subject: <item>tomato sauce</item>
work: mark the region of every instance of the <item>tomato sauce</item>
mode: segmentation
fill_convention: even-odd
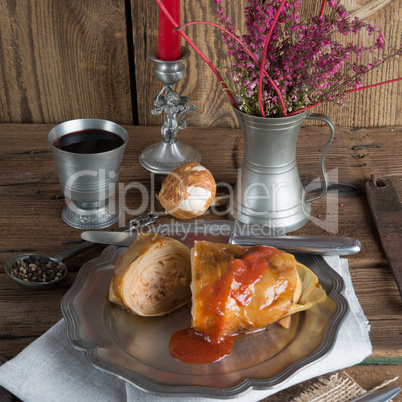
[[[274,248],[263,246],[252,247],[242,258],[234,258],[229,261],[229,267],[219,279],[206,286],[198,297],[202,298],[206,306],[206,317],[214,317],[208,329],[201,333],[196,332],[190,328],[181,330],[173,334],[170,344],[171,354],[177,359],[186,363],[209,363],[220,360],[231,352],[235,339],[240,335],[233,335],[227,336],[223,335],[223,328],[225,323],[224,310],[230,297],[235,299],[237,303],[243,306],[248,306],[252,297],[252,289],[261,279],[269,267],[270,263],[276,255],[283,252]]]
[[[273,248],[262,246],[251,248],[248,254],[247,254],[240,259],[237,258],[230,261],[230,268],[228,272],[228,281],[232,282],[231,296],[240,304],[246,306],[250,303],[251,299],[250,288],[256,284],[262,277],[268,268],[271,261],[280,251]]]
[[[226,337],[218,343],[212,343],[202,334],[196,332],[189,328],[188,328],[175,332],[172,337],[170,343],[170,351],[173,357],[183,362],[195,364],[209,363],[217,361],[228,355],[233,350],[234,337]]]

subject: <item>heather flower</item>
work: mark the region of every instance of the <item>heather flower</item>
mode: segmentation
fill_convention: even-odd
[[[301,21],[299,13],[300,0],[288,0],[283,7],[267,48],[265,69],[279,89],[285,105],[285,111],[279,101],[278,93],[266,77],[263,78],[262,97],[265,101],[263,115],[268,116],[280,116],[306,108],[312,105],[326,101],[332,101],[338,104],[343,104],[346,97],[346,89],[362,89],[366,73],[393,57],[401,54],[400,50],[390,54],[380,54],[370,63],[364,63],[367,54],[381,51],[385,48],[383,35],[378,29],[356,18],[351,21],[344,7],[333,1],[328,2],[330,10],[329,14],[311,18],[307,21]],[[239,38],[244,47],[234,40],[235,28],[226,15],[220,0],[215,0],[218,21],[231,35],[223,33],[231,63],[225,67],[223,76],[226,84],[239,101],[240,109],[247,114],[262,115],[258,100],[258,93],[260,65],[256,65],[244,48],[247,47],[254,57],[262,63],[265,39],[278,10],[280,1],[249,0],[244,12],[246,18],[245,25],[247,32]],[[364,31],[370,36],[375,34],[377,38],[370,47],[359,47],[351,41],[346,44],[339,43],[339,36],[356,35]]]
[[[219,80],[233,105],[248,114],[258,116],[284,116],[297,113],[328,101],[343,106],[348,93],[401,80],[400,78],[364,87],[364,78],[368,72],[402,54],[402,48],[392,49],[385,53],[385,40],[379,29],[356,18],[351,20],[346,10],[334,0],[323,1],[319,16],[314,16],[305,22],[301,20],[299,12],[300,0],[249,0],[244,12],[246,33],[238,38],[235,27],[226,15],[220,0],[216,0],[216,14],[219,24],[204,22],[188,23],[184,25],[201,24],[213,25],[224,31],[223,37],[230,60],[229,64],[218,71],[212,63],[187,36],[171,17],[163,5],[162,0],[155,0],[184,38],[207,63]],[[351,38],[363,32],[373,39],[370,46],[357,46],[351,41],[344,45],[339,41],[340,35]],[[330,13],[324,14],[326,7]]]

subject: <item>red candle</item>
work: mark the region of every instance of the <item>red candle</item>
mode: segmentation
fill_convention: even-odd
[[[158,58],[162,60],[171,61],[177,60],[181,58],[180,35],[179,31],[173,32],[174,27],[165,15],[162,10],[159,9],[159,21],[158,44]],[[176,22],[180,25],[180,0],[164,0],[163,4]]]

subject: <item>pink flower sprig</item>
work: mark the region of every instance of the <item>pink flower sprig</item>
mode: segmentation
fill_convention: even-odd
[[[289,114],[329,100],[341,105],[346,96],[345,90],[351,87],[356,90],[364,87],[364,76],[373,66],[378,67],[381,63],[379,58],[372,63],[363,64],[359,61],[367,54],[384,49],[384,39],[378,29],[356,19],[350,20],[344,8],[336,5],[336,1],[329,0],[330,14],[311,18],[310,21],[300,22],[298,10],[300,2],[289,0],[280,15],[279,23],[273,32],[271,43],[265,53],[263,46],[266,41],[268,31],[272,25],[280,0],[267,1],[249,0],[249,6],[245,8],[247,33],[242,37],[243,43],[250,48],[259,59],[267,55],[265,66],[273,80],[281,90]],[[238,98],[244,92],[247,96],[242,97],[242,111],[254,115],[261,115],[261,104],[254,100],[259,95],[253,90],[257,85],[258,81],[243,49],[238,48],[226,38],[232,61],[228,68],[229,74],[234,83],[232,89]],[[358,47],[353,42],[343,45],[336,39],[336,35],[355,35],[363,30],[367,31],[368,35],[378,34],[377,41],[370,47]],[[264,83],[264,105],[268,116],[285,116],[283,109],[278,103],[276,94],[271,89],[269,83]],[[217,15],[221,23],[230,26],[230,20],[224,14],[219,0],[214,0],[217,4]],[[395,52],[393,57],[401,53]]]
[[[235,28],[226,15],[220,0],[215,0],[218,20],[221,25],[204,22],[187,23],[180,28],[175,21],[170,21],[198,54],[206,61],[220,81],[234,106],[247,114],[266,117],[284,116],[296,114],[325,102],[332,101],[339,105],[343,104],[349,93],[402,80],[401,78],[367,86],[364,85],[364,77],[370,71],[384,63],[402,54],[402,48],[387,54],[383,53],[385,46],[385,41],[381,32],[376,28],[356,18],[351,21],[344,7],[337,5],[337,0],[322,0],[320,14],[307,21],[301,21],[299,13],[300,0],[249,0],[245,10],[245,21],[246,33],[239,38],[235,33]],[[205,24],[217,27],[221,30],[231,60],[223,77],[210,61],[183,32],[181,28],[194,24]],[[372,45],[359,47],[351,41],[345,45],[339,42],[338,36],[356,35],[365,30],[368,36],[375,35]],[[166,14],[161,0],[155,0],[161,9]],[[375,56],[375,52],[382,54]],[[324,15],[326,8],[328,13]]]
[[[266,38],[260,68],[258,92],[258,99],[260,110],[261,116],[265,118],[264,107],[262,101],[263,74],[265,70],[266,54],[268,47],[272,34],[281,12],[287,0],[282,0],[277,12],[272,23]],[[287,114],[286,109],[287,108],[283,107],[283,113],[285,117]]]
[[[207,22],[201,21],[193,21],[195,22],[190,22],[183,25],[179,27],[175,28],[175,30],[181,29],[188,26],[193,25],[202,24],[206,25],[210,25],[222,30],[229,36],[243,47],[244,51],[250,56],[255,64],[258,65],[259,63],[258,61],[246,46],[234,35],[226,29],[214,23]],[[268,80],[275,90],[278,96],[280,102],[285,114],[286,112],[284,103],[283,98],[279,89],[271,78],[268,73],[265,69],[261,68],[262,75],[265,75]],[[260,110],[263,112],[263,109]]]

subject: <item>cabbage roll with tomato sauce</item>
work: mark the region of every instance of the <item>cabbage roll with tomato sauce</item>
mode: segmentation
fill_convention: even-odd
[[[282,320],[284,326],[289,326],[289,320],[284,318],[296,312],[309,308],[313,305],[326,299],[325,292],[318,283],[317,277],[306,267],[298,263],[292,255],[272,247],[265,246],[247,247],[235,245],[221,244],[206,242],[196,242],[192,254],[192,328],[195,332],[200,333],[212,343],[217,343],[226,337],[252,333],[267,327],[274,323]]]

